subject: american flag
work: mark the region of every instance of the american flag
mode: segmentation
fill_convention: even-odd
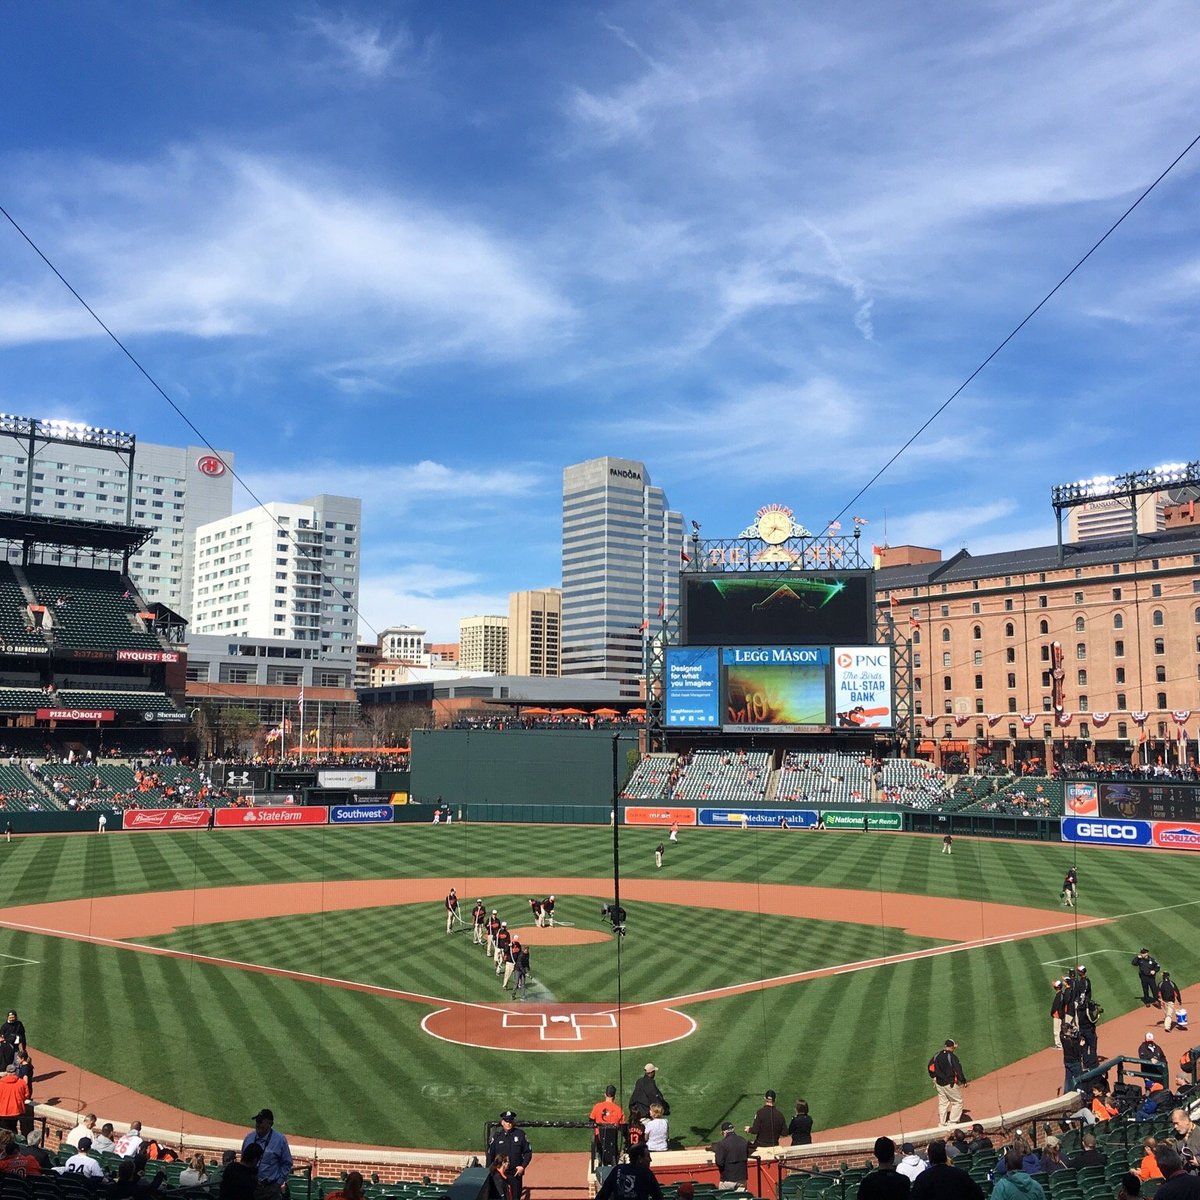
[[[831,521],[827,527],[830,532],[834,532],[838,531],[842,528],[840,521]]]
[[[297,704],[298,710],[302,718],[303,714],[305,701],[305,691],[303,685],[302,685],[299,692]]]

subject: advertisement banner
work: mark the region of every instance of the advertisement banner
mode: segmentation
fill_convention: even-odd
[[[317,771],[317,784],[323,788],[342,788],[355,791],[373,788],[376,786],[376,770],[330,769]]]
[[[665,725],[673,727],[718,727],[720,721],[718,651],[716,647],[667,647],[665,654]]]
[[[113,721],[115,717],[115,710],[99,710],[52,708],[40,708],[36,710],[36,719],[43,720],[68,721]]]
[[[902,813],[893,811],[885,812],[868,812],[849,810],[825,810],[823,814],[825,824],[828,829],[854,829],[861,830],[865,819],[869,830],[877,830],[900,831],[903,826]]]
[[[328,823],[328,809],[323,806],[277,806],[265,808],[223,808],[215,810],[215,825],[219,827],[273,827],[307,825],[322,825]]]
[[[725,711],[723,729],[728,732],[797,732],[828,726],[827,687],[829,652],[827,647],[763,646],[757,647],[724,647],[721,659],[725,670]]]
[[[886,729],[894,726],[892,698],[892,661],[890,648],[882,646],[869,647],[838,647],[833,650],[834,676],[833,705],[836,725],[841,728]]]
[[[736,828],[779,827],[785,819],[789,828],[807,828],[817,825],[817,814],[814,810],[790,808],[763,809],[739,808],[701,808],[698,813],[698,824],[702,826]]]
[[[391,824],[395,816],[393,806],[389,804],[358,804],[356,805],[334,805],[329,808],[329,823],[361,825],[368,824]]]
[[[1095,782],[1071,782],[1066,785],[1065,807],[1068,813],[1080,817],[1097,815],[1099,811],[1098,786]]]
[[[122,829],[127,830],[153,830],[191,828],[206,828],[209,822],[210,812],[209,808],[170,808],[166,809],[148,809],[128,810],[122,813]]]
[[[693,826],[697,824],[697,816],[695,808],[679,807],[666,807],[633,806],[624,808],[624,824],[632,825],[668,826],[672,824],[683,826]]]
[[[1146,846],[1152,844],[1152,828],[1149,822],[1138,820],[1114,820],[1101,817],[1062,817],[1061,822],[1061,835],[1064,841],[1109,845]]]
[[[27,644],[1,644],[0,653],[7,655],[22,655],[26,656],[39,655],[48,655],[49,647],[44,644],[37,645]]]
[[[181,659],[180,653],[174,652],[128,649],[118,649],[115,653],[116,661],[151,663],[178,663]]]
[[[143,720],[149,723],[186,723],[189,719],[188,714],[181,711],[153,710],[147,710],[142,713]]]
[[[1185,822],[1158,822],[1153,825],[1153,844],[1163,848],[1182,850],[1200,850],[1200,824]]]

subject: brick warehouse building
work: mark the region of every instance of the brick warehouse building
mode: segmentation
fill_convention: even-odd
[[[893,616],[898,640],[911,639],[913,730],[921,753],[940,759],[949,750],[977,760],[1017,764],[1038,758],[1048,763],[1064,760],[1127,761],[1136,752],[1143,762],[1176,761],[1181,751],[1194,762],[1200,725],[1200,525],[1129,537],[976,556],[964,550],[943,561],[939,552],[913,547],[884,548],[876,578],[876,604]],[[1056,652],[1061,669],[1061,696],[1055,693]]]

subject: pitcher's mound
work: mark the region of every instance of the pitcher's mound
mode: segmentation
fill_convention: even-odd
[[[607,931],[560,926],[548,927],[529,926],[512,928],[519,941],[532,947],[539,946],[564,946],[597,943],[611,940],[612,934]]]

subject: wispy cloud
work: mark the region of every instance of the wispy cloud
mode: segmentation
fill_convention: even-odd
[[[336,19],[320,16],[302,18],[302,25],[329,45],[335,52],[340,63],[373,80],[380,79],[397,67],[398,61],[410,52],[413,44],[410,32],[404,27],[388,36],[381,26],[357,22],[344,14]]]
[[[409,563],[401,570],[378,574],[365,574],[360,585],[360,622],[365,636],[372,638],[389,625],[404,624],[426,629],[429,641],[457,641],[459,636],[458,622],[461,618],[473,615],[498,615],[508,613],[508,597],[506,592],[488,589],[479,577],[466,572],[418,563]]]
[[[337,344],[343,362],[386,345],[398,361],[434,361],[449,354],[505,357],[530,353],[569,319],[569,307],[521,248],[476,222],[309,164],[269,159],[208,147],[182,148],[160,163],[124,165],[99,161],[70,167],[46,161],[24,200],[37,214],[30,231],[110,325],[121,334],[181,333],[197,337],[268,337],[312,359]],[[71,338],[98,333],[40,278],[38,265],[30,260],[25,281],[10,282],[0,297],[0,344]],[[63,209],[84,206],[88,216],[67,221]],[[50,193],[60,201],[52,211],[40,210],[40,199]]]

